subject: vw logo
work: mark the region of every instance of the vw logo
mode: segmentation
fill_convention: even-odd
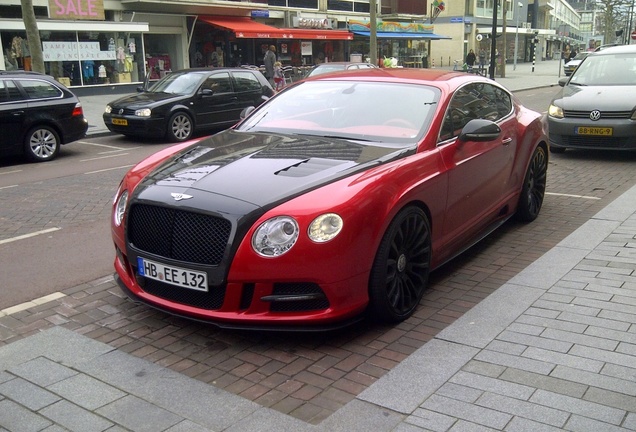
[[[590,120],[595,121],[599,120],[601,117],[601,112],[598,110],[592,110],[589,116]]]
[[[187,194],[179,193],[171,193],[171,196],[177,201],[189,199],[193,197],[193,196]]]
[[[120,115],[123,114],[124,110],[123,108],[118,110],[120,111],[118,112]]]

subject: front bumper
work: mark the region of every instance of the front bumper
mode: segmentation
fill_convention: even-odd
[[[557,119],[548,117],[550,147],[558,148],[584,149],[607,150],[636,150],[636,121],[627,119],[614,120],[613,119],[594,121],[582,118],[569,118]],[[577,133],[578,127],[597,128],[611,128],[612,132],[611,135],[582,135]]]
[[[126,135],[137,136],[152,138],[161,138],[165,136],[166,132],[166,120],[162,118],[123,116],[115,116],[104,112],[103,117],[104,123],[109,130],[114,133]],[[122,120],[126,121],[128,125],[121,125],[113,124],[113,119]]]

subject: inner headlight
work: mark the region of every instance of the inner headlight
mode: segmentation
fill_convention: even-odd
[[[147,117],[151,116],[151,109],[149,108],[144,108],[135,111],[135,116],[143,117]]]
[[[558,118],[562,118],[564,117],[563,110],[561,107],[556,106],[552,104],[550,104],[548,111],[549,116],[551,117]]]
[[[308,235],[310,239],[316,242],[320,242],[320,243],[329,241],[336,237],[341,232],[343,225],[343,221],[341,217],[334,213],[328,213],[319,216],[313,220],[308,229]]]
[[[293,218],[286,216],[279,216],[268,220],[262,223],[253,234],[252,241],[252,247],[260,256],[270,257],[279,256],[285,253],[291,249],[297,240],[299,235],[299,228],[297,223]]]
[[[106,105],[105,108],[105,113],[111,113],[112,109],[113,108],[109,105]]]
[[[128,191],[126,189],[121,195],[118,200],[116,204],[114,215],[114,221],[117,226],[120,226],[123,220],[127,204],[128,195]]]

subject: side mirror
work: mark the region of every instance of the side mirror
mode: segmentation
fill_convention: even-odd
[[[136,89],[136,91],[141,93],[145,91],[144,87],[142,86],[138,86]]]
[[[481,119],[474,119],[467,123],[462,130],[458,138],[459,141],[475,141],[480,142],[491,141],[497,138],[501,133],[501,128],[495,123],[489,120]]]
[[[214,94],[214,91],[208,88],[204,89],[202,89],[201,94],[204,96],[210,96]]]
[[[243,119],[245,118],[255,110],[255,107],[253,106],[248,106],[242,110],[240,114],[240,118]]]
[[[564,87],[567,83],[570,78],[571,77],[563,77],[558,80],[558,84],[562,87]]]

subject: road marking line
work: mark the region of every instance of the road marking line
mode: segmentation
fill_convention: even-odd
[[[5,189],[17,187],[20,185],[10,185],[8,186],[0,187],[0,190]]]
[[[599,200],[602,198],[597,197],[587,196],[570,194],[552,193],[546,192],[546,195],[561,196],[568,197],[579,198],[595,200]]]
[[[39,231],[15,237],[2,240],[0,240],[0,244],[4,244],[36,236],[60,230],[62,229],[59,227],[54,227],[56,228],[52,228]]]
[[[90,161],[103,159],[117,157],[118,157],[130,154],[128,153],[121,153],[117,154],[106,156],[97,157],[88,159],[80,160],[80,162],[85,162]]]
[[[0,310],[0,317],[9,315],[29,309],[49,302],[67,296],[60,292],[54,292],[54,293],[38,298],[28,302],[23,303],[7,308]]]
[[[99,170],[83,173],[86,175],[91,174],[98,173],[125,168],[129,168],[134,166],[134,164],[130,164],[132,165],[119,166],[119,167],[110,168]]]
[[[24,170],[11,170],[13,171],[0,172],[0,175],[9,174],[21,172]]]
[[[135,147],[123,149],[118,149],[106,151],[100,152],[97,154],[104,154],[115,153],[123,151],[135,150],[136,149],[141,148],[141,146],[137,146],[139,147]]]
[[[78,141],[78,143],[95,146],[109,148],[111,149],[126,150],[126,148],[122,148],[115,146],[103,144],[93,143],[95,142]]]

